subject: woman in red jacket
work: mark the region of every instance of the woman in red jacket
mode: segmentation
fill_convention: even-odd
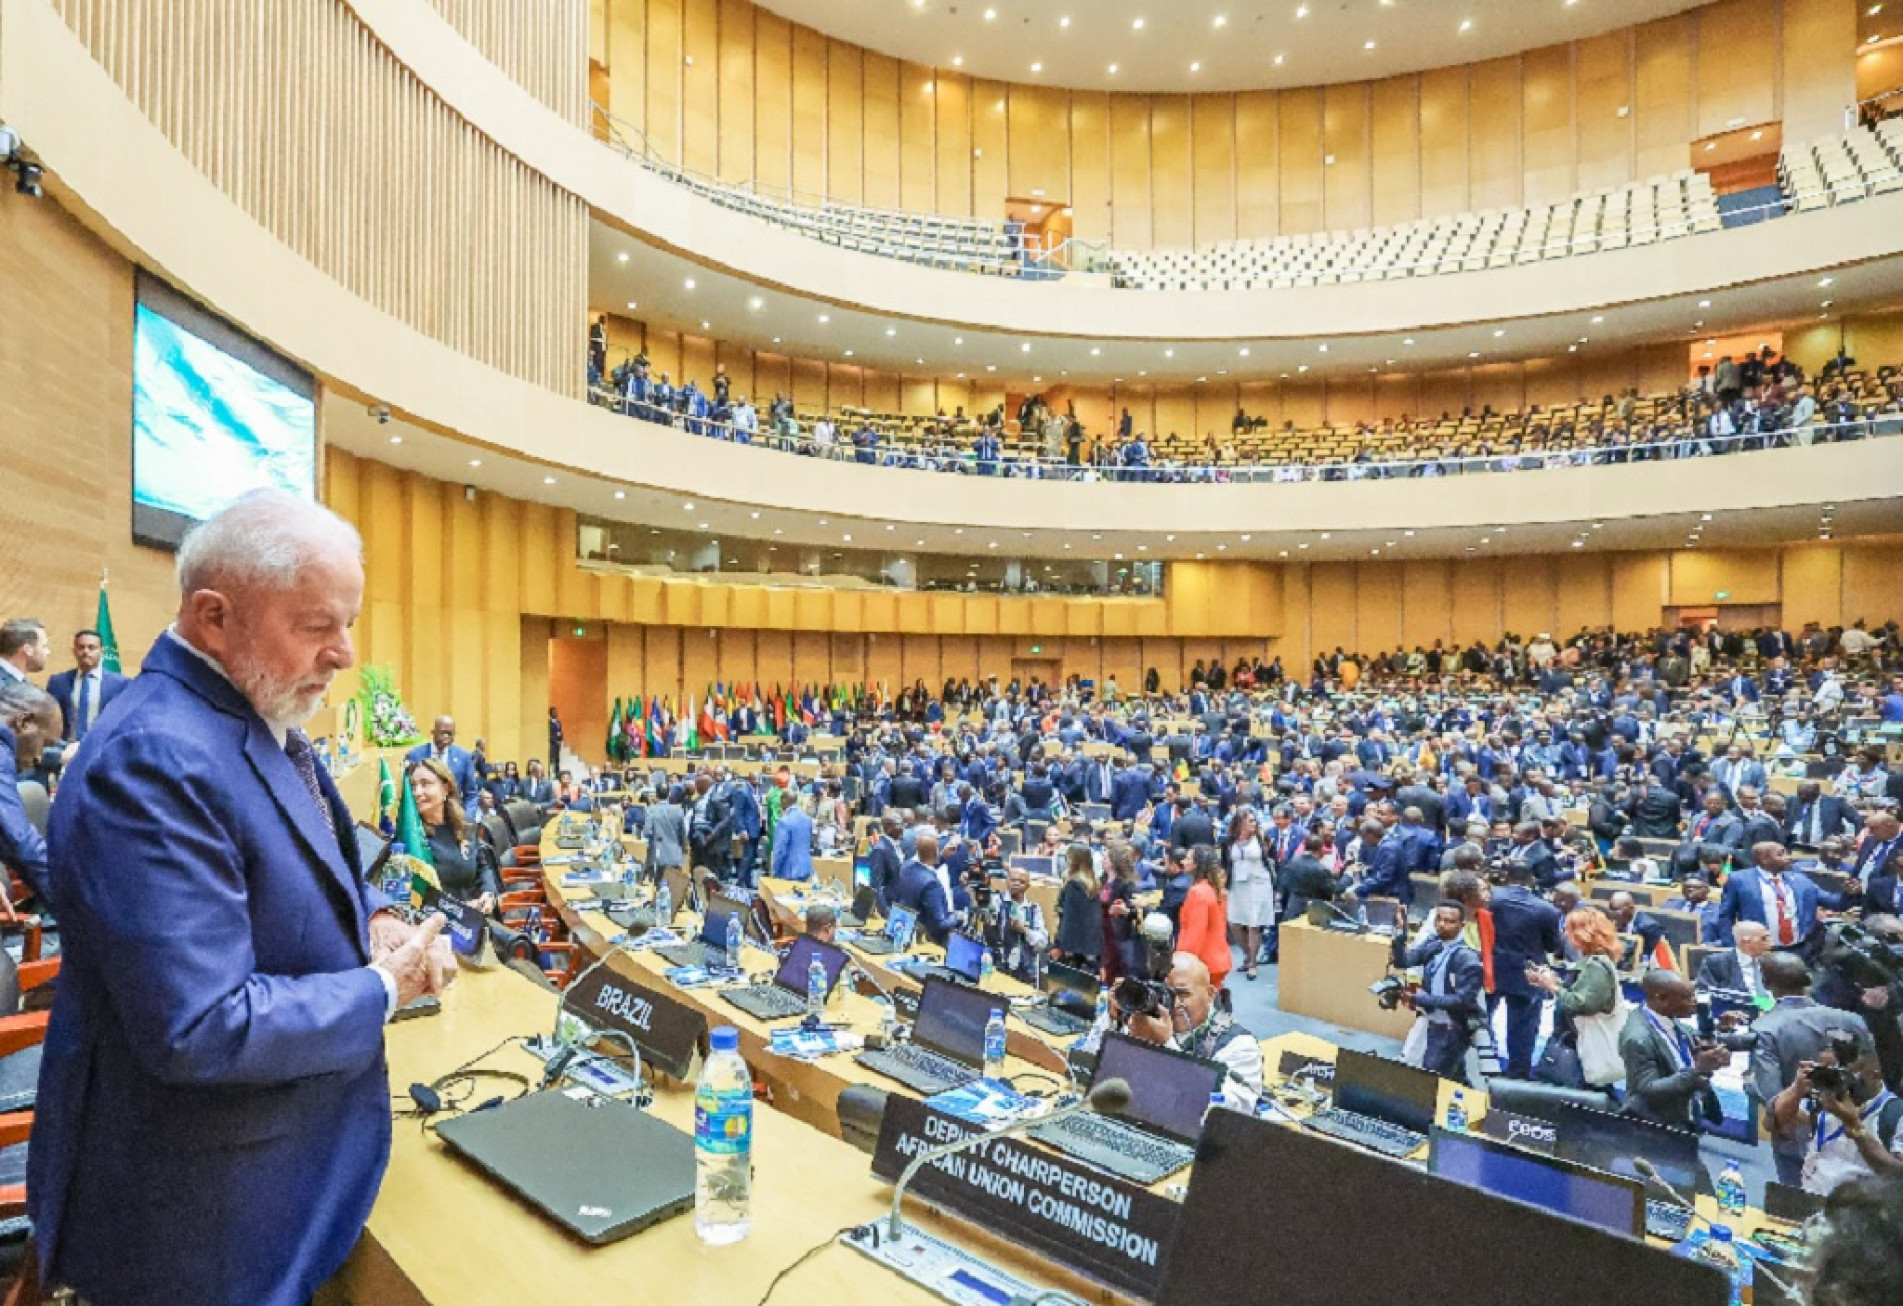
[[[1208,968],[1216,989],[1222,989],[1233,966],[1229,942],[1222,870],[1215,847],[1208,845],[1199,845],[1192,850],[1191,865],[1192,883],[1180,910],[1177,951],[1195,954]]]

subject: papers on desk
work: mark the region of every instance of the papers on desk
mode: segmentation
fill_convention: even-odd
[[[614,940],[631,950],[649,950],[660,947],[677,945],[685,940],[669,928],[653,928],[632,939],[625,934]]]
[[[677,966],[668,968],[663,973],[664,978],[675,987],[685,989],[711,987],[732,977],[724,973],[718,973],[706,967],[696,966]]]
[[[554,867],[570,865],[581,859],[580,854],[576,853],[569,853],[542,859],[541,866]]]
[[[606,870],[598,868],[592,868],[585,870],[565,873],[560,879],[563,888],[582,887],[612,882],[617,878]]]
[[[864,1045],[864,1036],[849,1031],[826,1028],[809,1030],[799,1026],[774,1028],[770,1032],[769,1050],[776,1055],[804,1061],[815,1061],[825,1056],[858,1049]]]
[[[1044,1114],[1050,1109],[1050,1101],[1022,1095],[1003,1082],[994,1079],[980,1079],[926,1099],[926,1106],[986,1128],[997,1127]]]

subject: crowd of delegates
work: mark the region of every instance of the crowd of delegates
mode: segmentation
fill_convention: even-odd
[[[1903,372],[1885,366],[1873,385],[1859,390],[1843,379],[1856,362],[1841,352],[1815,378],[1771,348],[1702,366],[1680,394],[1641,399],[1636,389],[1604,396],[1597,405],[1547,411],[1537,404],[1507,420],[1488,407],[1462,412],[1456,434],[1448,434],[1455,415],[1357,422],[1349,432],[1327,430],[1308,440],[1286,421],[1266,458],[1255,432],[1267,423],[1239,409],[1225,437],[1207,431],[1200,442],[1141,431],[1127,407],[1116,416],[1114,430],[1091,436],[1070,402],[1061,414],[1038,393],[1022,398],[1011,425],[1002,406],[970,418],[960,408],[894,432],[865,412],[839,419],[823,414],[804,427],[788,397],[777,392],[764,415],[733,389],[722,365],[706,389],[693,379],[677,384],[638,353],[607,372],[605,327],[596,324],[589,387],[624,413],[709,437],[889,467],[1020,477],[1179,483],[1380,479],[1656,461],[1847,440],[1903,432]]]
[[[1903,769],[1851,741],[1858,721],[1903,722],[1896,625],[1834,629],[1509,635],[1489,645],[1322,655],[1299,680],[1274,660],[1194,666],[1188,686],[1168,693],[1153,670],[1133,692],[1105,683],[919,683],[855,712],[840,705],[818,724],[832,747],[815,775],[733,773],[720,761],[672,757],[625,776],[592,774],[550,800],[587,806],[598,791],[630,789],[642,806],[650,867],[694,865],[745,887],[762,875],[810,878],[815,856],[861,854],[880,899],[912,910],[930,940],[974,930],[992,944],[1001,969],[1029,978],[1050,962],[1149,981],[1171,996],[1163,1012],[1111,1010],[1119,1026],[1231,1062],[1242,1094],[1260,1085],[1259,1055],[1229,1014],[1226,991],[1277,960],[1278,927],[1322,901],[1351,916],[1384,899],[1400,904],[1395,967],[1420,976],[1401,998],[1419,1014],[1410,1058],[1462,1080],[1489,1042],[1504,1074],[1607,1089],[1632,1113],[1687,1127],[1710,1116],[1712,1074],[1743,1040],[1756,1048],[1751,1088],[1772,1124],[1787,1177],[1821,1188],[1884,1163],[1898,1134],[1883,1086],[1903,1083],[1903,993],[1851,982],[1827,952],[1826,913],[1857,910],[1874,935],[1903,942]],[[1679,975],[1661,923],[1628,891],[1588,901],[1581,880],[1604,874],[1677,886],[1665,907],[1697,915],[1710,955],[1699,975]],[[1772,1005],[1763,1028],[1708,1047],[1682,1030],[1700,986],[1751,995]],[[1024,903],[1029,876],[1013,868],[993,897],[1007,831],[1058,868],[1057,911],[997,911],[996,897]],[[1807,1112],[1849,1109],[1791,1086],[1841,1054],[1861,1088],[1847,1100],[1871,1120],[1839,1137]],[[491,767],[478,781],[478,809],[522,780]],[[815,728],[790,720],[784,741],[808,755]],[[1408,924],[1417,884],[1431,882],[1424,920]],[[1627,1003],[1621,981],[1643,982],[1644,1003]],[[872,818],[869,839],[854,841],[854,817]]]

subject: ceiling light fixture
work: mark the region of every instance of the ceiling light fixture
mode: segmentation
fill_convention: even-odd
[[[962,56],[954,56],[951,60],[952,67],[962,67],[964,61]]]
[[[635,310],[639,307],[636,301],[627,301],[627,308],[631,311]]]
[[[1118,64],[1113,63],[1108,66],[1107,72],[1111,75],[1114,75],[1118,72],[1119,68]]]
[[[1369,40],[1364,43],[1364,51],[1373,51],[1376,47],[1376,41],[1372,40]]]
[[[1226,26],[1227,20],[1226,15],[1217,14],[1212,20],[1212,27],[1219,29]]]
[[[1041,61],[1039,62],[1033,62],[1030,66],[1030,72],[1033,74],[1040,74],[1043,70],[1043,65]]]
[[[1202,65],[1200,61],[1193,61],[1190,65],[1189,70],[1192,74],[1200,72]]]
[[[1133,30],[1140,31],[1145,27],[1145,21],[1142,17],[1138,17],[1133,20],[1132,26]]]
[[[618,262],[626,264],[629,260],[630,256],[627,252],[622,252],[617,255]]]
[[[543,485],[552,485],[556,483],[556,478],[552,476],[545,476],[543,479]]]
[[[690,291],[696,289],[696,280],[692,277],[686,277],[683,283],[685,289]]]
[[[1473,24],[1471,19],[1465,19],[1459,24],[1458,31],[1462,33],[1468,32],[1472,28]]]
[[[827,324],[830,322],[830,318],[829,314],[821,313],[817,319],[820,324]]]
[[[614,492],[613,497],[618,500],[623,500],[627,497],[625,491],[618,490]]]

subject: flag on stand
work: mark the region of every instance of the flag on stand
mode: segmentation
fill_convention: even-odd
[[[698,753],[701,747],[699,727],[693,696],[690,695],[685,716],[685,750],[690,753]]]
[[[379,774],[377,816],[377,826],[387,838],[393,835],[395,827],[394,823],[397,798],[396,788],[387,757],[379,757]]]
[[[623,713],[622,701],[618,696],[614,702],[605,743],[605,752],[610,761],[622,760],[622,735]]]
[[[122,670],[120,655],[113,628],[107,594],[107,575],[102,572],[98,598],[95,627],[103,648],[103,657],[101,665],[104,671],[118,673]]]
[[[406,773],[401,792],[401,804],[396,822],[395,841],[401,843],[408,855],[430,866],[434,866],[428,835],[420,816],[408,777]]]

